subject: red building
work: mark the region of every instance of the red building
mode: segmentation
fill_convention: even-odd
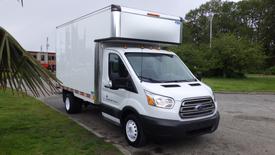
[[[53,72],[57,71],[56,70],[56,53],[54,52],[49,52],[33,51],[29,51],[29,52],[35,59],[39,61],[41,65],[45,67],[47,69]]]

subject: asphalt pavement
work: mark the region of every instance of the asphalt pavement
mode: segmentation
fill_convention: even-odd
[[[101,113],[98,108],[93,107],[89,107],[79,114],[70,115],[66,114],[62,100],[61,95],[56,95],[40,99],[48,105],[64,114],[99,136],[119,147],[125,154],[144,155],[163,154],[167,155],[186,154],[247,154],[266,154],[275,155],[275,95],[260,95],[238,94],[215,94],[219,103],[218,105],[221,116],[220,123],[218,130],[214,133],[192,138],[185,138],[177,140],[169,139],[171,140],[151,140],[145,147],[139,148],[135,148],[128,145],[119,127],[110,123],[101,116]]]

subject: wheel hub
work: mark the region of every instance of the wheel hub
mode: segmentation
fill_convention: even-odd
[[[68,96],[65,101],[65,107],[67,111],[70,109],[70,102]]]
[[[132,142],[136,141],[138,135],[138,131],[136,123],[132,120],[128,120],[126,124],[126,134],[129,140]]]

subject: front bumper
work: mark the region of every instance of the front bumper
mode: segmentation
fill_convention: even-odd
[[[218,128],[220,116],[218,111],[214,116],[207,118],[199,120],[183,122],[183,121],[168,120],[149,117],[147,116],[143,116],[141,117],[142,123],[145,133],[151,136],[170,137],[177,137],[192,136],[205,134],[214,132],[214,131]]]

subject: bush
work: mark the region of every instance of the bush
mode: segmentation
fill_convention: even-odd
[[[264,57],[261,46],[257,44],[253,44],[249,43],[246,39],[238,38],[236,36],[229,34],[224,34],[213,40],[212,48],[210,49],[206,59],[209,60],[209,72],[217,76],[230,77],[244,77],[244,74],[249,71],[256,70],[262,66],[264,59]]]
[[[275,66],[271,67],[270,68],[266,70],[265,74],[271,75],[275,75]]]
[[[203,73],[204,76],[210,76],[233,77],[244,77],[245,73],[250,72],[256,71],[262,68],[262,65],[264,61],[264,57],[261,45],[257,44],[252,44],[247,40],[242,38],[238,38],[231,34],[223,34],[218,37],[213,39],[211,50],[208,45],[203,45],[197,46],[190,44],[184,44],[178,47],[169,48],[173,51],[177,53],[190,69],[192,71],[196,73]]]
[[[195,46],[191,44],[183,44],[177,47],[173,47],[169,49],[171,50],[177,54],[183,61],[193,73],[202,73],[207,71],[208,69],[209,68],[205,65],[207,62],[204,58],[206,53],[203,49],[202,47]]]

